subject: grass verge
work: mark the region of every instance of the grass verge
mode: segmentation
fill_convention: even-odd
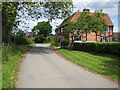
[[[120,69],[120,68],[118,64],[118,59],[120,59],[116,56],[115,56],[108,54],[103,54],[91,53],[80,51],[71,50],[63,49],[58,49],[57,51],[61,53],[63,56],[72,61],[80,65],[90,69],[96,72],[101,74],[112,78],[116,80],[120,80],[119,77],[118,69],[119,71]]]
[[[29,47],[31,46],[24,45],[20,45],[8,44],[9,45],[4,45],[2,49],[2,88],[10,88],[14,87],[17,77],[17,73],[19,68],[19,66],[23,53],[25,53],[28,48]]]

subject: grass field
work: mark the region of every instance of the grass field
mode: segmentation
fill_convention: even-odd
[[[24,45],[18,45],[10,44],[8,45],[4,45],[2,51],[2,88],[7,88],[14,87],[17,77],[17,73],[19,68],[19,66],[23,53],[25,53],[25,52],[28,48],[30,46]],[[32,46],[34,45],[29,45]]]
[[[72,50],[62,49],[58,49],[57,51],[61,53],[63,56],[72,61],[80,65],[90,69],[94,71],[104,75],[107,76],[111,77],[111,78],[119,80],[118,79],[118,70],[120,70],[120,67],[118,65],[118,57],[116,56],[111,55],[107,54],[100,54],[87,52],[79,51]]]

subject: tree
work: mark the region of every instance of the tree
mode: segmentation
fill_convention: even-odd
[[[49,22],[48,22],[42,21],[44,22],[38,22],[36,26],[33,27],[32,32],[36,34],[36,40],[34,41],[39,42],[41,43],[46,41],[48,36],[50,36],[52,31],[52,27]]]
[[[17,32],[17,36],[24,36],[25,34],[25,32],[20,30]]]
[[[25,19],[27,20],[31,19],[36,20],[39,18],[45,17],[50,21],[52,21],[52,19],[63,18],[64,18],[69,15],[72,11],[73,6],[72,2],[3,2],[2,5],[2,18],[5,18],[3,19],[2,19],[2,23],[3,41],[4,39],[5,38],[10,40],[8,40],[7,41],[11,40],[10,39],[10,36],[11,32],[14,26],[18,27],[20,23],[25,23],[26,25]],[[22,21],[23,20],[25,21]]]
[[[107,23],[105,19],[102,19],[103,14],[104,15],[101,11],[102,10],[96,10],[95,13],[95,15],[90,15],[90,13],[88,12],[82,12],[80,17],[78,18],[77,22],[74,23],[74,25],[76,28],[75,29],[79,30],[80,32],[80,30],[84,31],[88,33],[93,32],[97,33],[99,31],[104,32],[107,25]]]
[[[11,36],[11,31],[14,25],[16,25],[15,21],[17,12],[18,2],[12,2],[14,3],[10,2],[2,2],[2,19],[3,17],[2,22],[2,37],[3,39],[1,40],[5,41],[10,42],[11,39],[10,34]]]
[[[96,10],[95,13],[95,15],[90,15],[90,12],[82,12],[80,16],[76,22],[70,22],[67,24],[68,25],[64,27],[64,34],[62,35],[66,36],[65,33],[69,36],[68,34],[71,33],[75,32],[74,31],[74,30],[78,30],[80,33],[80,31],[89,33],[93,32],[97,33],[98,31],[105,32],[105,29],[107,25],[107,23],[105,19],[101,19],[103,18],[101,17],[105,15],[102,13],[102,10]],[[72,40],[71,42],[71,46],[73,44],[74,40]]]
[[[42,21],[44,22],[38,22],[36,26],[33,27],[32,32],[36,33],[38,35],[42,34],[46,37],[50,35],[52,31],[52,27],[49,22],[48,22]]]

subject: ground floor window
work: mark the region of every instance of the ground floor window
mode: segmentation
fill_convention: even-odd
[[[101,38],[101,42],[109,42],[109,37],[107,36],[102,36]]]

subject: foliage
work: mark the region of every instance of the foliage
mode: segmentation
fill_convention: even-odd
[[[2,40],[6,42],[10,42],[11,37],[10,39],[10,37],[12,28],[14,28],[12,27],[16,25],[15,19],[16,21],[16,16],[17,12],[18,2],[2,2],[2,18],[5,18],[3,19],[2,20],[2,37],[3,39]]]
[[[59,46],[60,43],[56,41],[56,36],[55,35],[51,35],[50,37],[51,47],[55,47]]]
[[[80,51],[71,50],[63,49],[58,49],[57,51],[61,53],[63,56],[69,60],[70,60],[84,67],[86,67],[87,71],[89,69],[96,72],[106,76],[110,77],[114,79],[120,80],[120,76],[118,72],[120,68],[118,62],[119,62],[119,58],[120,57],[116,56],[106,53],[101,54],[95,53],[91,53]]]
[[[73,9],[73,3],[71,2],[66,2],[66,0],[62,2],[49,2],[50,1],[48,0],[48,2],[28,2],[21,3],[21,5],[20,6],[25,8],[25,10],[27,13],[28,14],[24,17],[27,17],[29,14],[31,18],[32,17],[34,21],[36,19],[45,17],[46,18],[50,21],[54,20],[52,19],[58,19],[56,18],[60,19],[64,18],[68,16],[69,16]],[[23,10],[22,8],[21,11]],[[25,15],[25,11],[24,14]]]
[[[72,11],[73,6],[72,2],[2,2],[2,18],[5,18],[3,19],[2,20],[2,24],[3,30],[2,28],[3,34],[3,38],[8,38],[5,40],[10,40],[11,31],[12,31],[14,25],[15,30],[14,28],[15,31],[16,29],[21,24],[30,24],[24,21],[30,19],[34,20],[38,20],[38,18],[46,17],[50,22],[53,19],[59,18],[63,18],[69,15]]]
[[[36,44],[37,43],[50,42],[50,36],[52,31],[52,27],[49,22],[42,21],[44,22],[38,22],[38,24],[37,25],[33,27],[32,32],[35,33],[36,33],[35,36],[36,37],[35,40]]]
[[[93,43],[87,42],[89,43],[84,42],[86,43],[74,43],[72,49],[76,50],[87,51],[94,52],[105,53],[118,54],[116,55],[120,54],[119,50],[120,52],[120,43],[114,42],[97,42]]]
[[[100,18],[102,17],[102,15],[98,17],[97,14],[98,16],[99,12],[94,14],[96,15],[94,16],[89,14],[91,13],[87,12],[82,12],[80,17],[79,17],[77,22],[75,22],[75,26],[76,28],[74,29],[78,30],[87,31],[88,33],[93,32],[97,33],[98,31],[105,32],[106,27],[107,25],[107,21],[106,23],[105,19]]]
[[[18,44],[22,45],[29,44],[27,45],[32,44],[35,42],[31,41],[33,40],[25,36],[17,36],[15,39],[15,43]]]
[[[68,46],[69,44],[69,40],[67,39],[63,39],[62,43],[61,41],[61,46],[64,48]]]
[[[46,36],[46,41],[44,42],[54,42],[56,40],[56,36],[55,35],[51,35],[47,37]]]
[[[44,37],[45,35],[45,37],[50,35],[52,31],[52,27],[49,22],[48,22],[42,21],[44,22],[38,22],[36,26],[33,27],[32,32],[36,33],[38,35],[42,34]]]
[[[2,18],[5,18],[3,19],[2,20],[2,24],[8,26],[9,26],[10,29],[10,26],[14,25],[15,23],[16,25],[15,21],[17,12],[18,2],[2,2]]]
[[[17,36],[25,36],[25,32],[20,30],[17,32]]]
[[[73,22],[68,22],[67,26],[63,27],[63,34],[64,38],[69,39],[69,34],[74,32],[75,27],[76,28]]]
[[[26,51],[27,47],[28,46],[23,45],[25,46],[20,45],[10,44],[6,44],[2,46],[2,80],[3,84],[2,82],[2,88],[7,88],[14,87],[15,83],[17,79],[17,74],[19,66],[20,60],[20,59],[22,56],[22,54]]]
[[[51,47],[58,47],[59,46],[59,42],[55,41],[53,42],[51,42]]]
[[[113,36],[113,41],[116,42],[120,42],[120,38],[114,37]]]
[[[63,35],[68,38],[70,32],[71,33],[72,32],[73,34],[74,30],[78,30],[80,33],[80,31],[90,33],[91,32],[95,32],[96,34],[98,30],[99,31],[104,32],[106,28],[107,22],[106,23],[105,19],[100,18],[104,15],[103,14],[100,10],[96,10],[95,13],[95,15],[90,15],[90,12],[82,12],[80,16],[79,17],[76,22],[68,22],[68,24],[63,28],[64,30],[64,34]]]
[[[41,35],[37,35],[35,38],[35,43],[44,43],[46,39],[44,35],[42,33]]]

